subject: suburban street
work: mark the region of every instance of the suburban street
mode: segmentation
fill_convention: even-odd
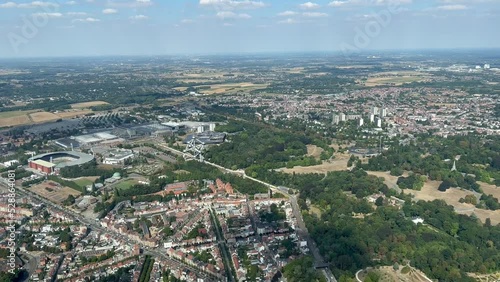
[[[194,272],[208,281],[217,281],[221,278],[215,278],[188,265],[182,263],[168,256],[157,248],[148,247],[140,242],[132,240],[124,235],[109,229],[101,227],[98,219],[93,220],[86,218],[72,210],[65,207],[60,206],[49,201],[43,198],[32,192],[21,187],[16,187],[18,192],[18,193],[28,195],[50,207],[67,215],[77,221],[81,223],[86,225],[92,229],[98,231],[111,235],[115,239],[124,241],[130,244],[138,244],[144,251],[144,253],[149,254],[160,257],[169,264],[178,267],[182,267]],[[0,182],[3,186],[6,184],[4,178],[2,182]]]
[[[273,185],[258,179],[252,177],[245,174],[244,170],[232,170],[211,162],[205,160],[204,163],[208,164],[229,173],[235,174],[251,180],[264,185],[270,189],[274,192],[278,192],[283,194],[290,199],[294,215],[297,219],[298,224],[299,228],[297,231],[301,237],[305,239],[312,254],[314,258],[315,262],[315,267],[320,268],[323,270],[322,272],[327,280],[327,281],[332,282],[337,282],[337,281],[333,274],[324,261],[315,243],[311,238],[308,232],[299,207],[297,201],[296,195],[291,195],[286,191],[284,191],[289,189],[281,189]],[[176,154],[183,156],[187,155],[192,157],[191,155],[186,153],[169,147],[165,145],[160,144],[159,146]]]

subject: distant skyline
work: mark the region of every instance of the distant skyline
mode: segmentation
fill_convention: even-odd
[[[265,0],[260,1],[240,0],[95,0],[59,1],[15,1],[1,0],[0,5],[0,58],[66,56],[150,55],[281,52],[337,52],[379,50],[399,50],[463,48],[500,48],[500,0],[346,0],[291,1]]]

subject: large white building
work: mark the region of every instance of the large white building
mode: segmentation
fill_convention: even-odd
[[[114,149],[116,150],[109,151],[107,156],[104,157],[103,163],[106,164],[114,165],[123,164],[126,160],[134,157],[134,154],[132,150],[126,149]]]

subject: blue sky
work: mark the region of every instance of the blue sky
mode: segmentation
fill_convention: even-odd
[[[318,0],[314,1],[276,0],[100,0],[19,1],[0,0],[0,57],[53,56],[134,55],[149,55],[203,53],[347,51],[387,49],[467,48],[500,48],[500,0]]]

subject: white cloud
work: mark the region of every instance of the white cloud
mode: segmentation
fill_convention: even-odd
[[[41,17],[54,18],[59,18],[63,16],[62,14],[57,12],[51,13],[45,13],[41,12],[39,13],[35,13],[31,15],[34,16]]]
[[[239,14],[229,11],[221,11],[216,14],[216,18],[217,17],[221,19],[250,19],[251,17],[250,15],[242,13],[243,14]]]
[[[328,6],[334,7],[353,6],[382,6],[391,4],[396,6],[401,5],[410,4],[414,1],[412,0],[334,0],[329,3]]]
[[[285,17],[297,15],[297,12],[291,11],[285,11],[277,14],[279,15],[277,16],[287,16]]]
[[[141,14],[139,15],[135,15],[130,17],[129,19],[134,20],[145,20],[149,19],[149,17]]]
[[[75,1],[68,1],[64,4],[69,5],[75,5],[78,3]]]
[[[328,6],[338,7],[343,6],[346,4],[348,4],[348,2],[346,1],[333,1],[329,3]]]
[[[122,2],[114,1],[108,1],[107,6],[113,7],[132,8],[136,8],[147,7],[153,5],[153,1],[149,0],[137,0],[133,1]]]
[[[88,14],[85,12],[67,12],[66,15],[71,17],[76,16],[85,16]]]
[[[301,4],[298,6],[302,9],[316,9],[320,7],[320,5],[316,3],[311,2],[307,2],[302,4]]]
[[[286,19],[278,22],[280,24],[291,24],[298,23],[295,19],[289,18]]]
[[[102,10],[102,13],[105,14],[114,14],[118,13],[118,10],[109,8],[107,9]]]
[[[181,20],[181,23],[186,24],[190,24],[196,22],[194,20],[190,19],[185,19]]]
[[[437,9],[440,10],[449,10],[453,11],[458,10],[464,10],[468,9],[468,7],[464,5],[460,4],[455,4],[453,5],[448,5],[438,6]]]
[[[264,2],[260,1],[240,0],[242,1],[230,0],[200,0],[199,4],[202,6],[211,7],[215,8],[216,9],[226,10],[239,9],[252,9],[261,8],[267,6]]]
[[[305,17],[316,17],[314,18],[321,17],[328,17],[328,14],[319,12],[304,12],[302,15]]]
[[[0,8],[30,8],[49,7],[58,7],[59,5],[58,3],[50,2],[37,1],[33,1],[33,2],[22,3],[8,2],[0,4]]]
[[[75,19],[71,22],[85,22],[89,23],[100,22],[100,19],[89,17],[88,17],[84,19]]]

